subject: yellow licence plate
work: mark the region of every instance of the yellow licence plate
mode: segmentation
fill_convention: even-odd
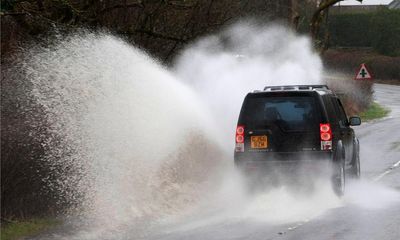
[[[266,148],[268,147],[268,143],[267,136],[265,135],[261,136],[251,136],[251,148],[259,149]]]

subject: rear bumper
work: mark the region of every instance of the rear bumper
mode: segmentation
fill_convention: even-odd
[[[247,170],[262,170],[263,172],[267,171],[276,171],[291,172],[299,170],[306,170],[306,172],[315,172],[322,168],[321,167],[331,166],[333,155],[332,151],[312,151],[308,152],[292,152],[288,153],[272,152],[255,152],[235,153],[235,162],[236,166],[242,169]]]
[[[235,156],[235,163],[238,163],[242,161],[253,161],[268,162],[275,161],[282,162],[286,161],[290,162],[303,161],[333,160],[333,151],[311,151],[303,152],[243,152],[235,153],[234,158]]]
[[[260,187],[263,188],[271,186],[292,186],[299,190],[305,187],[312,187],[316,179],[332,179],[333,173],[333,154],[330,150],[325,152],[319,151],[314,152],[288,153],[256,153],[252,152],[239,154],[235,154],[235,163],[248,185],[251,189]]]

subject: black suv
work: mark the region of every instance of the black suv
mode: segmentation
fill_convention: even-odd
[[[339,98],[326,85],[300,85],[298,86],[279,86],[265,87],[264,91],[256,91],[247,94],[243,103],[236,130],[236,144],[234,158],[236,165],[247,174],[252,174],[248,169],[262,169],[263,174],[268,174],[268,170],[277,166],[288,165],[295,165],[301,162],[315,163],[320,162],[328,162],[329,167],[332,171],[331,179],[333,188],[336,194],[342,195],[344,191],[346,174],[358,178],[360,175],[359,142],[350,126],[361,125],[360,117],[352,117],[348,119]]]

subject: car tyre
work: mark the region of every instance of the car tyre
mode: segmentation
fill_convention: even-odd
[[[353,178],[358,179],[360,178],[360,160],[359,151],[359,147],[358,145],[355,152],[354,150],[352,165],[351,173]]]
[[[340,197],[344,195],[345,189],[346,178],[345,169],[345,157],[344,150],[340,147],[336,153],[336,155],[335,159],[333,163],[334,167],[333,168],[334,172],[332,178],[332,186],[334,191],[336,195]]]

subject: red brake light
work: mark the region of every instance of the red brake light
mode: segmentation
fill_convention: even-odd
[[[237,126],[236,133],[240,135],[243,135],[244,133],[244,127],[242,126]]]
[[[332,133],[331,128],[329,123],[323,124],[321,122],[320,127],[320,131],[321,145],[321,149],[324,150],[331,150],[332,148]]]
[[[320,124],[320,131],[323,132],[330,132],[330,124]]]
[[[243,135],[237,135],[236,138],[236,142],[239,143],[243,143],[244,142],[244,138]]]
[[[236,138],[235,136],[236,143],[235,152],[244,152],[244,139],[245,127],[242,125],[238,125],[236,129]]]
[[[321,133],[321,140],[326,141],[332,140],[331,139],[331,134],[329,133]]]
[[[238,125],[236,129],[236,143],[244,143],[244,126],[242,125]]]
[[[320,133],[321,141],[328,141],[332,140],[332,135],[331,128],[329,123],[325,124],[320,124]]]

